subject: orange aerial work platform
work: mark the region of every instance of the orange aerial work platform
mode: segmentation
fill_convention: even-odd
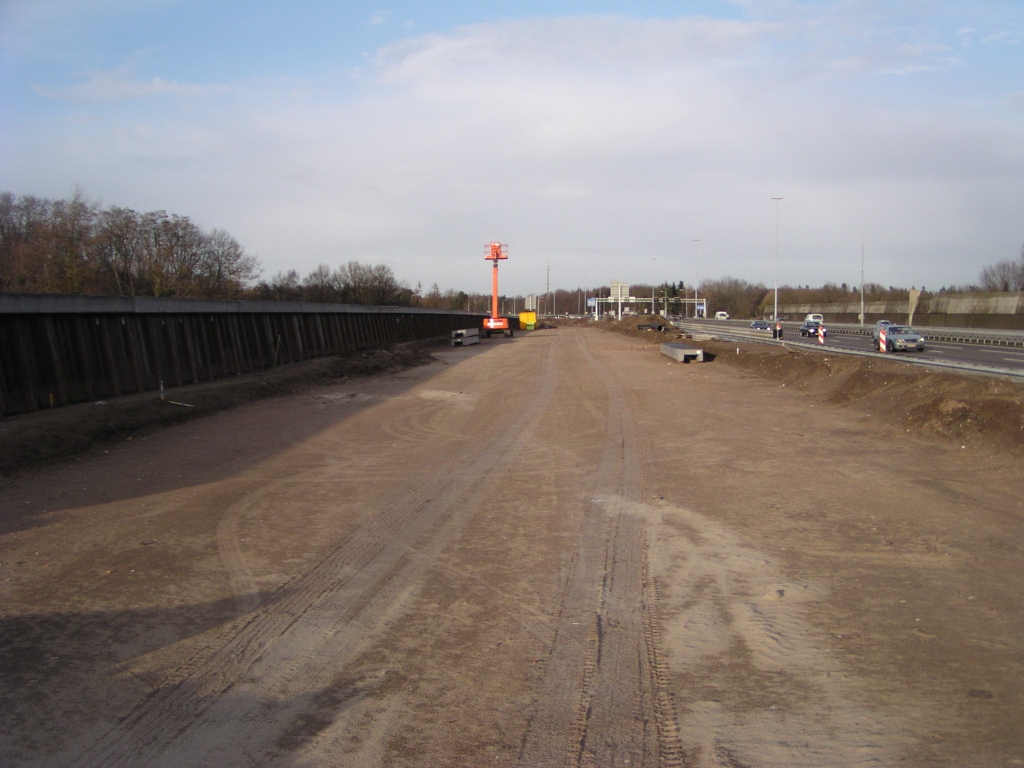
[[[493,242],[485,246],[487,254],[484,259],[493,261],[492,278],[492,293],[491,316],[483,320],[483,329],[486,337],[490,337],[493,332],[500,332],[512,337],[513,331],[509,324],[508,319],[499,315],[498,280],[498,261],[508,259],[507,252],[508,246],[499,242]]]

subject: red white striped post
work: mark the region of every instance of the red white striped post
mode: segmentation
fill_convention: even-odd
[[[887,346],[886,331],[883,325],[879,330],[879,351],[883,353],[887,352]]]
[[[825,335],[826,331],[823,325],[819,325],[818,330],[818,338],[819,344],[825,344]]]

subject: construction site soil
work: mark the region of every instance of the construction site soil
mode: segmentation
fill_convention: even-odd
[[[1024,766],[1024,500],[1022,388],[1006,381],[931,373],[887,360],[855,359],[765,345],[696,341],[714,361],[681,365],[658,354],[658,344],[678,334],[637,330],[633,321],[571,324],[463,348],[418,345],[171,390],[163,403],[152,393],[0,421],[0,459],[6,475],[0,494],[0,766],[858,766]]]
[[[667,320],[633,317],[620,322],[610,321],[602,324],[609,329],[654,345],[663,341],[680,341],[705,350],[710,358],[788,387],[795,387],[809,397],[823,403],[864,407],[876,416],[914,433],[927,433],[954,441],[981,443],[1018,454],[1024,453],[1024,385],[1005,379],[987,376],[946,374],[896,361],[804,351],[775,344],[733,343],[713,340],[694,341],[691,335],[675,331]],[[637,324],[664,323],[666,332],[637,330]]]
[[[435,339],[316,359],[266,370],[261,372],[168,389],[163,397],[147,392],[90,403],[40,411],[18,418],[8,418],[0,423],[0,488],[5,478],[33,466],[103,448],[120,441],[146,435],[160,429],[261,399],[289,394],[347,377],[377,375],[435,361],[428,351],[448,342]]]

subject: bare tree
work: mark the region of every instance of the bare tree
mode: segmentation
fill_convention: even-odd
[[[127,208],[113,207],[103,211],[77,191],[70,199],[53,201],[26,196],[17,199],[10,193],[0,194],[0,290],[9,291],[203,297],[228,297],[236,295],[260,274],[257,259],[246,254],[241,245],[223,230],[204,231],[187,218],[160,211],[140,213]]]
[[[321,264],[304,278],[302,284],[305,300],[324,303],[338,301],[341,294],[340,284],[338,275],[325,264]]]
[[[1024,290],[1024,245],[1022,245],[1019,259],[1015,261],[1009,260],[1001,261],[983,268],[980,276],[981,286],[985,291],[1006,292]]]
[[[708,280],[703,282],[698,289],[700,296],[707,300],[709,312],[723,310],[728,312],[732,317],[752,317],[761,313],[759,307],[767,296],[768,290],[763,284],[752,284],[736,278],[727,277],[719,280]]]
[[[412,303],[413,291],[406,285],[396,279],[390,267],[384,264],[374,265],[364,265],[357,261],[351,261],[337,269],[336,276],[342,299],[345,303],[375,305],[408,306]]]
[[[245,253],[244,249],[233,237],[223,230],[213,229],[205,238],[201,266],[198,272],[202,295],[229,298],[237,296],[245,286],[258,277],[261,271],[257,259]]]

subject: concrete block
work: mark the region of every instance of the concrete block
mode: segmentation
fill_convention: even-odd
[[[668,342],[660,344],[660,352],[665,355],[679,362],[688,362],[692,359],[703,363],[703,350],[698,348],[689,347],[678,343],[669,343]]]
[[[452,331],[451,337],[451,346],[466,346],[480,343],[480,329],[476,328],[468,328]]]

